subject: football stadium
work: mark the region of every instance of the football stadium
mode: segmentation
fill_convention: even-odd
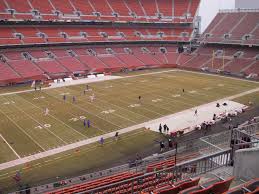
[[[210,1],[206,0],[0,0],[0,194],[12,193],[85,194],[223,194],[259,194],[259,2],[255,0]]]

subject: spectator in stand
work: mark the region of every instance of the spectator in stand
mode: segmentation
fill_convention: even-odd
[[[171,149],[172,149],[173,145],[173,143],[171,139],[169,137],[168,142],[168,148]]]
[[[164,133],[166,133],[167,129],[167,125],[165,124],[164,123],[163,130],[164,128]]]
[[[163,141],[161,141],[160,144],[160,152],[163,152],[165,148],[165,145]]]

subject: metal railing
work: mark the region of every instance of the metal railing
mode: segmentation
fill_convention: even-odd
[[[247,12],[259,12],[259,9],[248,9],[242,8],[239,8],[235,9],[223,9],[219,10],[219,13],[232,13]]]
[[[98,193],[115,193],[116,191],[120,191],[124,193],[134,193],[142,191],[149,191],[153,190],[156,185],[160,183],[165,183],[169,182],[172,183],[181,180],[198,176],[199,175],[227,165],[231,162],[230,157],[231,149],[227,149],[229,150],[222,151],[190,161],[181,163],[173,167],[157,171],[158,172],[147,173],[141,176],[118,182],[100,187],[82,192],[83,193],[95,194]]]

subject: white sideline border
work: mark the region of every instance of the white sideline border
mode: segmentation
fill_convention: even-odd
[[[2,135],[1,133],[0,136],[3,140],[13,152],[20,160],[21,157],[20,156],[12,147],[8,142],[7,140],[6,142],[6,140]]]

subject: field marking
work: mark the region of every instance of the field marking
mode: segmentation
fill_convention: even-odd
[[[5,138],[3,137],[1,133],[0,132],[0,136],[3,140],[13,152],[19,159],[21,158],[19,154],[15,151]]]
[[[55,119],[57,121],[58,121],[63,124],[77,133],[81,135],[85,138],[87,138],[87,136],[76,130],[65,123],[59,119],[49,113],[48,115]],[[19,96],[15,94],[17,96],[23,100],[27,102],[33,106],[41,110],[42,110],[41,107],[38,106],[32,103],[24,98]]]
[[[161,116],[162,116],[164,115],[157,112],[153,111],[142,106],[141,107],[141,108],[149,112],[151,112]],[[126,104],[130,104],[129,103],[120,99],[117,101],[120,101]],[[102,93],[94,91],[96,92],[94,93],[99,93],[101,95],[106,97],[107,96],[102,94]],[[126,97],[124,98],[126,98],[130,100],[130,101],[135,99],[127,97]],[[154,104],[147,103],[149,104],[156,107]],[[169,111],[169,110],[159,107],[161,109],[163,109]],[[99,88],[97,89],[103,91],[105,91]],[[141,115],[142,114],[137,113],[137,114]],[[108,103],[110,102],[106,101],[104,102],[108,102]],[[148,93],[150,93],[149,91]],[[103,99],[102,101],[104,101]],[[151,119],[150,117],[149,119]]]
[[[128,112],[129,112],[142,116],[140,117],[144,117],[148,119],[152,119],[146,116],[132,111],[123,107],[121,107],[117,105],[106,100],[105,100],[98,98],[97,100],[110,104],[113,106],[118,107],[120,109],[122,109]],[[108,96],[105,95],[95,91],[96,94],[97,92],[99,96],[100,95],[106,97]],[[77,85],[78,86],[74,86],[81,89],[83,89],[81,87]],[[117,101],[120,101],[124,103],[126,102],[120,100],[119,98]],[[75,91],[76,90],[70,89],[71,90]]]
[[[33,137],[29,134],[20,126],[11,118],[0,109],[0,112],[6,116],[12,123],[26,135],[37,145],[44,151],[47,151],[35,140],[33,139],[35,138],[31,138]]]
[[[11,177],[17,173],[16,169],[15,171],[11,171],[7,173],[3,174],[0,174],[0,180],[2,180]],[[50,164],[55,162],[57,161],[53,159],[49,159],[49,160],[42,161],[41,166],[41,167],[50,165]],[[83,151],[84,155],[85,154],[89,152],[92,151],[97,148],[101,146],[99,145],[94,145],[84,150]],[[65,160],[65,159],[74,157],[75,155],[71,153],[70,153],[62,155],[59,159],[56,160]],[[138,131],[132,134],[128,134],[123,136],[123,139],[127,139],[133,136],[137,136],[139,134],[143,132],[144,131]],[[110,145],[115,143],[117,143],[112,140],[114,139],[110,139],[104,143],[106,144],[104,145]],[[34,164],[33,163],[30,167],[30,168],[25,169],[28,171],[33,169],[34,168],[38,168],[34,166]],[[6,176],[7,175],[9,176]]]
[[[85,112],[93,116],[95,116],[102,120],[111,124],[117,127],[121,128],[122,127],[118,125],[113,123],[110,121],[106,120],[103,118],[90,112],[74,103],[72,103],[68,101],[65,102],[68,103],[72,105]],[[47,94],[50,96],[52,96],[54,98],[58,99],[60,101],[62,100],[53,95],[46,93]]]
[[[91,103],[87,101],[77,100],[80,102],[81,102],[85,104],[86,103],[96,107],[102,110],[103,112],[103,107],[96,105],[96,103],[92,102],[94,103]],[[113,113],[109,113],[115,115],[115,116],[120,117],[131,122],[136,124],[136,122],[131,120],[131,119],[128,118],[120,115],[116,113],[112,112]],[[70,88],[66,88],[65,89],[74,91],[76,91]],[[99,115],[98,113],[96,116]],[[97,99],[94,100],[97,101]],[[122,128],[122,126],[119,127]]]
[[[80,117],[83,115],[79,116],[74,114],[70,112],[68,112],[68,114],[76,118],[79,118],[80,121],[82,119]],[[90,125],[97,130],[104,131],[102,132],[107,133],[107,131],[105,131],[96,126],[92,124]],[[56,98],[51,95],[47,93],[44,93],[54,99],[54,98]],[[85,137],[89,138],[88,137],[88,136],[85,135]]]
[[[114,132],[112,132],[105,134],[87,139],[81,141],[66,145],[50,150],[46,151],[22,158],[14,160],[4,163],[0,164],[0,170],[2,170],[13,167],[18,165],[23,164],[39,159],[43,158],[60,153],[67,151],[86,145],[93,143],[98,142],[101,137],[105,139],[114,137]],[[162,118],[158,118],[153,120],[136,125],[125,128],[118,130],[117,131],[121,134],[127,133],[144,127],[149,124],[162,119]],[[219,100],[230,100],[252,93],[259,91],[259,87],[254,89],[250,90],[231,96],[221,99]],[[175,113],[173,114],[164,116],[163,118],[166,118],[167,118],[180,113]],[[192,110],[196,107],[192,107],[192,108],[184,110],[184,111],[188,110]],[[215,102],[209,102],[211,103],[215,103],[218,101],[213,101]]]
[[[41,126],[43,126],[43,124],[39,122],[39,121],[34,118],[29,114],[23,110],[19,107],[14,104],[13,105],[14,107],[25,114]],[[49,132],[49,133],[53,135],[64,143],[67,144],[67,142],[62,139],[62,138],[58,136],[53,132],[51,131],[46,127],[43,128]]]
[[[120,76],[115,77],[112,79],[97,80],[95,81],[91,80],[91,82],[85,82],[88,83],[92,83],[109,81],[114,80],[120,79],[124,79],[136,77],[150,75],[166,73],[171,72],[183,72],[195,74],[200,74],[208,76],[214,76],[229,79],[238,80],[240,81],[254,83],[258,84],[258,82],[256,81],[243,79],[241,78],[236,78],[225,76],[215,74],[211,74],[200,72],[196,72],[180,69],[175,69],[171,70],[168,70],[155,72],[139,74],[138,75],[134,75],[119,77]],[[33,89],[27,89],[29,90],[25,90],[13,92],[9,92],[0,94],[0,96],[2,96],[14,94],[18,94],[23,93],[32,92],[35,90]],[[42,90],[56,89],[53,87],[49,87],[47,88],[42,88]],[[86,83],[79,83],[77,84],[73,84],[73,86],[78,85],[82,85]],[[60,86],[63,87],[67,87],[70,85],[65,85],[67,86]],[[175,77],[177,77],[176,75]]]

